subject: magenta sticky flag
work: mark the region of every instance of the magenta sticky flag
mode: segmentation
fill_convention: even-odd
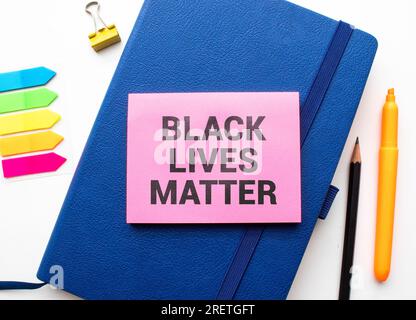
[[[2,162],[3,169],[3,173],[5,178],[12,178],[21,176],[51,172],[57,171],[66,161],[65,157],[60,156],[55,153],[48,153],[39,155],[22,157],[4,160]]]
[[[127,178],[127,223],[198,223],[301,223],[300,127],[299,122],[299,94],[288,92],[271,92],[267,93],[183,93],[161,94],[130,94],[128,105]]]

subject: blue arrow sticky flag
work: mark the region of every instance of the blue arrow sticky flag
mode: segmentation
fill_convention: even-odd
[[[44,85],[50,81],[57,73],[45,67],[38,67],[34,68],[28,69],[5,73],[0,73],[0,92],[22,89]]]

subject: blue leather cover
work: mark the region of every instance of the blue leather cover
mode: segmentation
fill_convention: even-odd
[[[245,230],[245,226],[210,226],[126,225],[126,118],[128,93],[158,92],[300,91],[303,104],[336,29],[338,22],[285,1],[276,0],[147,0],[136,23],[109,88],[78,167],[38,273],[39,280],[49,282],[51,265],[62,265],[65,273],[64,289],[83,298],[96,299],[214,299]],[[377,41],[367,33],[355,30],[323,103],[304,145],[302,155],[302,190],[303,222],[299,225],[271,225],[266,228],[236,294],[235,299],[285,299],[298,268],[316,222],[335,171],[359,103],[377,48]]]

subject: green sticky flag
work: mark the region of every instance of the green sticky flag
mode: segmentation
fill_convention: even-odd
[[[39,88],[41,89],[30,90],[18,92],[7,94],[0,94],[0,114],[39,108],[47,107],[56,99],[58,95],[54,92],[46,88]]]

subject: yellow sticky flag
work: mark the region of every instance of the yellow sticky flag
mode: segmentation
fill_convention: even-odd
[[[47,129],[51,128],[60,120],[61,116],[57,113],[53,112],[49,110],[41,110],[37,111],[17,114],[8,116],[4,116],[0,117],[0,136],[30,131],[37,130]]]
[[[36,133],[31,134],[1,138],[0,139],[0,154],[4,157],[28,153],[41,151],[52,150],[56,148],[58,144],[62,142],[64,138],[60,135],[52,131],[48,131],[44,132]]]

